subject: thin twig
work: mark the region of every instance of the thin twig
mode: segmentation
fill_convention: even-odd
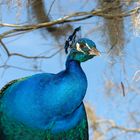
[[[47,59],[51,58],[57,54],[64,49],[62,48],[60,49],[54,53],[49,56],[29,56],[17,53],[10,53],[10,56],[18,56],[28,59]]]
[[[128,128],[121,126],[117,125],[113,120],[98,120],[95,122],[99,125],[108,124],[110,125],[108,130],[115,129],[119,129],[117,130],[124,131],[129,133],[133,133],[131,132],[136,133],[140,133],[140,128]]]
[[[123,82],[121,80],[121,85],[123,93],[123,96],[125,96],[125,88]]]
[[[2,46],[7,54],[8,58],[10,55],[10,53],[6,46],[0,38],[0,42]]]
[[[53,0],[50,6],[49,10],[47,14],[48,17],[50,13],[54,4],[56,0]]]
[[[5,64],[7,65],[3,64],[5,65],[0,65],[0,70],[2,68],[6,69],[11,68],[13,68],[25,71],[34,71],[37,72],[35,71],[42,72],[42,70],[40,69],[32,69],[24,68],[12,65]]]
[[[47,59],[51,58],[57,54],[61,51],[64,49],[62,48],[61,48],[54,53],[49,56],[39,56],[41,55],[33,56],[29,56],[18,53],[10,53],[7,47],[2,41],[1,39],[0,42],[2,45],[4,49],[7,54],[8,57],[17,56],[22,57],[28,59]]]

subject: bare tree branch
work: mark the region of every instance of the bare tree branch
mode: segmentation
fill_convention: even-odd
[[[99,16],[112,19],[113,18],[120,18],[130,16],[137,13],[140,9],[140,7],[137,7],[132,10],[126,11],[127,12],[123,12],[120,14],[108,14],[104,13],[105,11],[113,9],[112,8],[113,7],[109,7],[109,8],[93,10],[89,12],[77,12],[63,17],[49,22],[40,23],[38,24],[26,25],[22,25],[12,24],[4,23],[0,24],[0,26],[5,27],[14,27],[14,29],[4,32],[1,34],[0,35],[0,39],[7,37],[7,36],[12,34],[16,32],[21,32],[25,31],[34,30],[45,27],[49,27],[57,24],[62,24],[68,22],[75,22],[88,19],[94,16]],[[113,8],[114,11],[114,6]]]
[[[121,126],[116,124],[115,121],[106,119],[102,119],[97,116],[96,116],[95,112],[91,107],[90,105],[86,103],[86,107],[85,105],[87,114],[90,124],[91,128],[93,129],[94,137],[95,138],[92,138],[97,140],[101,138],[102,137],[106,137],[107,133],[109,133],[113,130],[116,130],[122,133],[136,133],[140,134],[140,128],[129,128]],[[113,136],[114,137],[117,135]]]
[[[121,87],[123,92],[123,96],[125,96],[125,87],[122,81],[121,82]]]
[[[0,42],[6,52],[8,57],[15,56],[24,57],[22,58],[31,59],[46,59],[51,58],[57,54],[64,49],[62,48],[61,48],[54,53],[49,56],[38,56],[40,55],[34,56],[29,56],[17,53],[10,53],[8,49],[7,48],[7,47],[2,41],[1,39]]]
[[[8,58],[10,55],[10,53],[6,46],[2,41],[0,38],[0,42],[4,49],[7,54]]]
[[[117,125],[113,120],[99,120],[95,122],[98,124],[102,124],[106,123],[110,125],[108,130],[115,129],[116,129],[127,132],[130,133],[128,132],[136,133],[140,133],[140,128],[128,128]]]
[[[25,71],[29,71],[38,72],[36,71],[40,72],[43,72],[42,69],[32,69],[24,68],[12,65],[4,64],[5,65],[0,65],[0,70],[2,68],[6,69],[11,68],[13,68]]]
[[[140,80],[140,70],[137,70],[134,75],[132,79],[137,82],[138,81]]]

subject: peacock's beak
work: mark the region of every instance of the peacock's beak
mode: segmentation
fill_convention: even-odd
[[[90,48],[89,55],[91,55],[100,56],[101,54],[96,48],[92,48],[91,50]]]

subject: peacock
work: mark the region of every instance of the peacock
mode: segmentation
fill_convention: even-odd
[[[81,67],[81,62],[84,62],[96,56],[100,55],[100,52],[96,48],[95,43],[91,40],[87,38],[83,38],[75,39],[76,33],[80,30],[80,26],[74,30],[74,31],[65,44],[65,52],[68,54],[66,62],[66,69],[56,74],[50,73],[41,73],[30,76],[12,81],[5,85],[0,91],[0,140],[89,140],[88,131],[88,127],[87,118],[83,101],[87,88],[87,79],[85,74]]]

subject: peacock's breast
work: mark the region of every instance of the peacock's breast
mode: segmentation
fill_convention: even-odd
[[[36,79],[36,77],[32,77],[27,80],[19,82],[12,86],[7,90],[3,99],[2,100],[3,108],[3,112],[11,118],[31,126],[39,128],[44,128],[48,125],[53,121],[63,116],[70,114],[81,104],[86,93],[87,83],[87,81],[85,75],[73,73],[69,73],[69,72],[64,71],[60,73],[53,76],[49,79],[46,80],[45,77],[39,78],[41,79]]]

